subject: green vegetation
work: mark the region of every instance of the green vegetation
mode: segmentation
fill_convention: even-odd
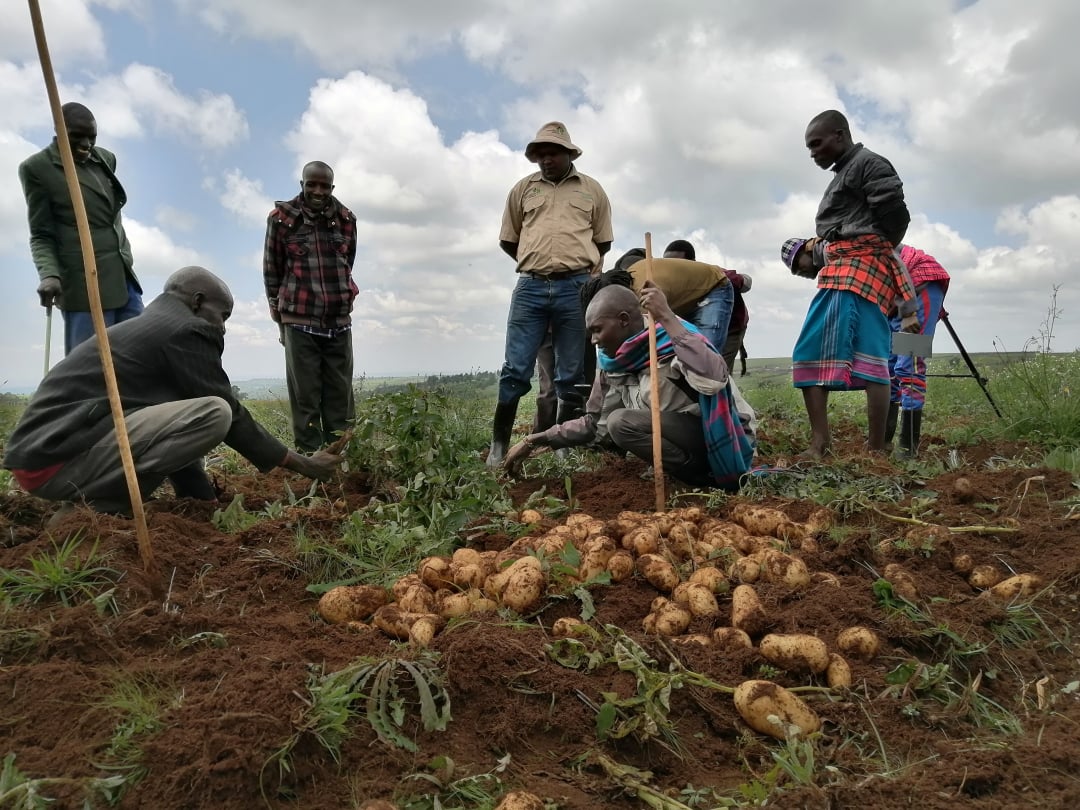
[[[53,553],[42,553],[30,558],[30,569],[0,569],[0,595],[16,603],[31,603],[54,600],[66,607],[92,600],[99,609],[115,612],[113,594],[120,575],[118,571],[102,564],[108,556],[98,553],[96,541],[87,551],[81,548],[83,543],[78,532],[59,545],[53,544]]]

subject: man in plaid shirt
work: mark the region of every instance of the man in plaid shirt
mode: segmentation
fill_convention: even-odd
[[[787,240],[781,256],[790,269],[800,275],[800,261],[814,265],[806,274],[817,277],[819,290],[812,303],[792,355],[794,385],[802,389],[811,428],[811,442],[803,456],[817,459],[828,453],[831,441],[827,409],[829,390],[866,390],[869,451],[884,452],[886,425],[890,396],[889,358],[891,341],[888,316],[895,305],[905,331],[918,331],[914,285],[896,252],[910,221],[901,182],[890,162],[853,141],[846,117],[831,109],[812,118],[805,132],[805,143],[814,162],[822,169],[832,169],[835,174],[826,190],[816,216],[817,238],[807,253],[805,240]]]
[[[279,325],[286,352],[287,380],[295,445],[303,452],[312,452],[332,442],[354,419],[351,311],[358,290],[351,277],[356,251],[356,218],[333,194],[333,170],[325,163],[314,161],[302,168],[301,193],[290,201],[279,201],[268,217],[264,253],[264,281],[272,319]]]

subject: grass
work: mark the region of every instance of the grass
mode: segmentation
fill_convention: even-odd
[[[120,572],[103,564],[109,555],[99,554],[96,540],[84,555],[79,553],[83,544],[80,534],[75,533],[58,546],[54,541],[52,552],[43,552],[29,558],[30,567],[21,569],[0,569],[0,593],[16,604],[35,604],[42,601],[57,601],[66,607],[92,600],[103,611],[115,612],[116,606],[112,596],[116,585],[121,576]]]

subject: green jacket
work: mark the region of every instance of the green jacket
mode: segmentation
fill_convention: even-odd
[[[17,171],[27,203],[32,257],[40,279],[58,276],[63,287],[59,305],[65,311],[90,311],[78,231],[58,147],[55,142],[22,162]],[[120,211],[128,198],[115,174],[116,159],[114,153],[94,146],[90,159],[103,167],[112,187],[112,201],[95,183],[79,178],[95,252],[99,288],[104,310],[121,308],[128,300],[127,279],[140,286],[134,273],[131,248],[122,224]]]

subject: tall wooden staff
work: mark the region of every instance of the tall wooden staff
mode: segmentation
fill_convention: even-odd
[[[663,511],[666,505],[665,483],[662,456],[662,444],[658,357],[656,325],[650,314],[644,313],[649,335],[650,369],[650,395],[653,454],[653,461],[656,511]],[[646,265],[646,282],[653,283],[653,259],[651,237],[651,232],[645,232]]]
[[[38,0],[28,0],[35,39],[52,113],[62,164],[73,206],[80,242],[91,315],[98,344],[111,411],[135,522],[140,556],[152,589],[161,590],[162,576],[154,558],[120,398],[104,318],[99,287],[95,255],[84,202],[64,120],[47,43]]]

